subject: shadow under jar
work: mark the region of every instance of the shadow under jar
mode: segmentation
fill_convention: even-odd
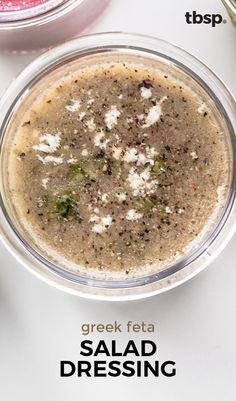
[[[149,296],[169,289],[187,280],[205,267],[222,249],[235,230],[235,171],[234,100],[223,84],[205,65],[183,50],[156,38],[120,33],[109,33],[86,36],[67,43],[46,53],[30,65],[11,86],[2,101],[1,114],[1,224],[3,240],[19,261],[40,277],[62,289],[85,297],[109,300],[130,300]]]

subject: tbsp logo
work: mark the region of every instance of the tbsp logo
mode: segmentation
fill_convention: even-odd
[[[212,27],[214,27],[219,24],[228,22],[224,19],[223,18],[221,14],[205,14],[203,15],[199,13],[196,12],[198,11],[192,11],[192,13],[190,12],[186,12],[185,16],[187,24],[203,24],[201,23],[207,24],[211,24]]]

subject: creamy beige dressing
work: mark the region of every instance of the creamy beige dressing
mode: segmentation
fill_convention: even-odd
[[[10,178],[11,196],[20,221],[50,257],[50,253],[59,255],[71,264],[71,270],[78,270],[81,265],[84,272],[97,271],[114,272],[128,277],[138,275],[147,265],[151,270],[156,271],[185,253],[185,249],[199,236],[219,204],[218,191],[227,185],[227,154],[224,139],[217,120],[209,108],[198,95],[172,76],[169,70],[165,75],[160,71],[146,68],[140,63],[134,64],[128,60],[123,63],[104,64],[90,69],[80,69],[78,73],[60,80],[34,98],[30,106],[20,117],[10,150]]]

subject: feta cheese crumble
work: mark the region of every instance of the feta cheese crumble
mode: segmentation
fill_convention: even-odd
[[[146,194],[150,194],[154,192],[159,181],[155,180],[151,180],[150,177],[150,167],[147,167],[147,168],[140,173],[139,173],[133,168],[130,169],[127,180],[129,182],[130,186],[133,190],[133,195],[136,196],[145,196]]]
[[[126,217],[126,219],[131,221],[135,221],[138,220],[143,217],[143,214],[142,213],[138,213],[135,209],[131,209],[127,212]]]
[[[33,149],[36,150],[47,153],[53,153],[60,147],[60,143],[61,139],[59,134],[55,135],[49,134],[44,134],[46,135],[42,135],[39,139],[41,143],[33,146]]]
[[[203,103],[198,107],[197,111],[198,113],[203,114],[207,109],[207,107],[205,103]]]
[[[154,159],[157,155],[158,153],[154,147],[151,147],[151,149],[148,145],[145,150],[146,151],[146,155],[142,152],[141,151],[138,155],[137,165],[144,165],[148,163],[151,165],[154,165],[155,162]]]
[[[79,100],[71,100],[69,104],[65,106],[66,110],[68,110],[70,112],[74,113],[78,111],[80,109],[81,105],[81,101]]]
[[[87,125],[88,129],[90,132],[95,131],[96,127],[96,125],[94,121],[94,118],[89,119],[86,123],[86,127]]]
[[[158,103],[150,108],[148,113],[145,119],[145,124],[143,125],[142,126],[143,129],[148,128],[157,122],[158,122],[160,118],[163,113],[162,112],[161,104],[167,99],[167,96],[163,96]]]
[[[46,178],[42,179],[42,187],[45,189],[47,189],[47,185],[49,180],[49,178]]]
[[[128,163],[137,163],[138,166],[147,164],[148,162],[150,165],[154,165],[155,161],[154,160],[155,157],[158,153],[153,146],[151,149],[148,145],[145,150],[145,154],[144,152],[137,152],[139,151],[135,148],[129,148],[125,151],[124,155],[123,160],[124,161]]]
[[[117,123],[118,117],[119,117],[121,113],[120,112],[117,108],[117,106],[113,105],[112,105],[110,109],[105,115],[105,122],[108,129],[111,130]]]
[[[66,163],[70,164],[74,164],[78,162],[79,161],[75,158],[72,157],[66,161],[68,162]]]
[[[106,231],[112,223],[112,216],[108,215],[101,217],[96,213],[99,213],[99,211],[96,207],[96,211],[94,208],[94,214],[91,216],[90,221],[91,222],[95,223],[92,228],[92,231],[96,233],[100,234]]]
[[[81,122],[86,115],[86,112],[81,112],[80,111],[79,116]]]
[[[137,116],[138,120],[141,121],[144,119],[144,114],[143,113],[138,115]]]
[[[126,200],[127,197],[125,193],[117,193],[116,196],[119,202],[121,203]]]
[[[63,163],[63,157],[47,156],[44,157],[44,158],[37,154],[36,156],[38,159],[39,160],[44,164],[53,163],[55,165],[59,165]]]
[[[89,153],[87,149],[83,149],[81,153],[81,155],[85,157],[89,155],[87,154]]]
[[[97,133],[94,138],[94,144],[96,147],[100,147],[102,149],[106,149],[107,143],[111,140],[107,139],[103,139],[105,138],[105,134],[104,131],[100,131],[102,132]]]
[[[152,97],[152,92],[151,88],[147,88],[143,86],[141,87],[140,88],[141,97],[145,98],[143,99],[148,99]]]
[[[109,194],[105,193],[101,196],[101,199],[102,203],[107,204],[108,202],[108,195]]]
[[[195,151],[191,152],[190,154],[193,160],[197,160],[198,158],[198,156]]]
[[[88,105],[92,105],[93,104],[95,100],[92,98],[88,100],[87,103]]]
[[[122,148],[120,147],[115,147],[115,145],[112,149],[112,155],[114,159],[119,160],[121,156],[122,152]]]
[[[138,159],[138,154],[137,149],[133,148],[131,148],[127,150],[126,151],[124,155],[123,160],[128,163],[132,163],[137,161]]]

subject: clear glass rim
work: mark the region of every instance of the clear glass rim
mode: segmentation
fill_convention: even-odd
[[[30,26],[38,24],[42,24],[58,17],[63,13],[68,12],[73,8],[77,7],[86,0],[47,0],[46,2],[32,7],[15,11],[4,11],[0,12],[0,30],[8,30],[24,28]]]
[[[118,298],[137,298],[137,288],[146,286],[146,290],[140,292],[147,297],[152,287],[151,293],[164,291],[155,283],[166,282],[165,289],[170,288],[173,284],[170,279],[179,275],[183,281],[183,271],[187,272],[186,279],[201,269],[207,264],[204,255],[213,247],[217,238],[222,237],[222,233],[235,206],[236,175],[236,145],[233,127],[227,112],[211,87],[198,75],[191,68],[191,64],[209,77],[224,94],[225,99],[235,111],[235,102],[231,94],[219,78],[205,65],[194,56],[182,49],[165,41],[145,35],[127,34],[116,32],[110,32],[84,36],[57,47],[45,53],[28,66],[11,86],[0,103],[4,104],[4,99],[8,99],[9,106],[7,114],[3,116],[2,133],[4,133],[3,129],[6,125],[12,111],[25,90],[53,65],[56,63],[63,62],[74,55],[83,54],[93,51],[122,48],[123,42],[123,49],[130,49],[141,50],[147,54],[154,53],[178,64],[203,86],[213,99],[220,109],[227,123],[230,135],[233,157],[233,163],[231,189],[224,210],[224,214],[212,232],[201,245],[192,255],[188,255],[188,259],[179,262],[161,272],[144,277],[119,281],[115,280],[104,280],[82,277],[59,268],[44,258],[28,245],[14,227],[8,215],[1,194],[0,204],[4,218],[19,245],[23,245],[25,253],[30,253],[34,263],[38,263],[41,268],[49,270],[55,276],[60,276],[64,283],[58,284],[68,291],[68,283],[72,283],[76,288],[75,293],[80,293],[83,286],[82,294],[87,292],[84,288],[93,288],[97,298],[109,299],[109,293],[122,291]],[[231,220],[230,224],[231,228],[227,235],[227,240],[232,236],[235,226]],[[181,61],[177,59],[180,55],[185,59]],[[89,289],[89,295],[84,296],[94,297]],[[190,65],[185,65],[184,61],[188,60]],[[218,251],[214,250],[214,257]],[[112,298],[117,298],[113,293]],[[177,58],[173,58],[172,52]],[[1,133],[1,145],[3,136]],[[219,241],[226,243],[224,234],[224,241]],[[73,292],[72,288],[68,292]]]
[[[236,21],[236,4],[235,0],[222,0],[222,2],[231,18],[234,20],[232,21]]]

